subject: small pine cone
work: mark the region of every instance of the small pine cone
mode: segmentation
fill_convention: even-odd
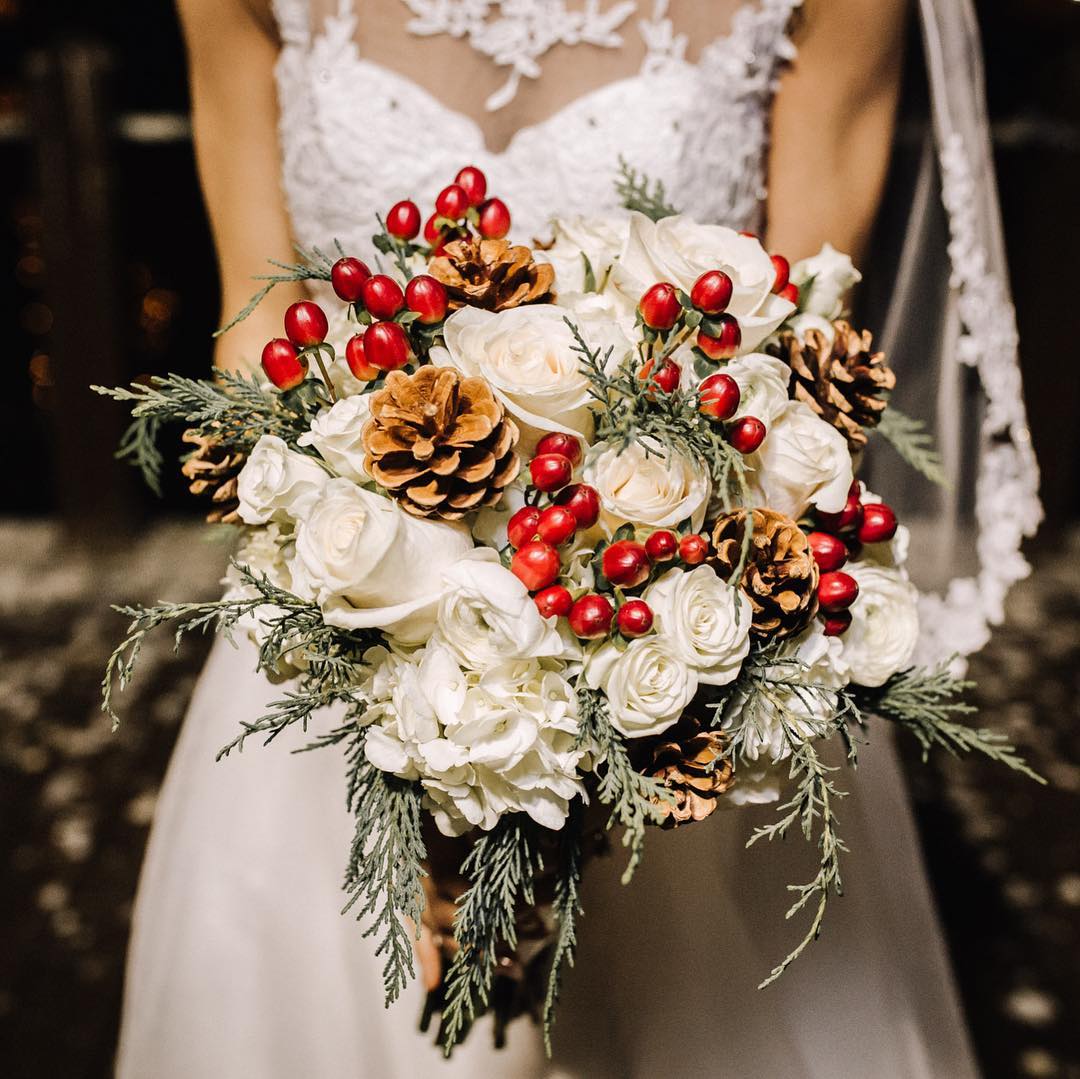
[[[753,509],[753,530],[742,580],[742,589],[750,600],[753,612],[751,634],[759,638],[779,640],[798,634],[816,614],[819,572],[805,535],[795,521],[770,509]],[[740,510],[721,517],[715,524],[712,537],[715,554],[711,560],[716,572],[729,580],[739,564],[743,545],[746,510]]]
[[[534,262],[532,250],[524,246],[512,246],[505,240],[482,239],[478,241],[463,239],[446,244],[443,254],[432,258],[428,271],[446,287],[452,311],[467,305],[497,312],[528,304],[553,302],[555,275],[552,265]]]
[[[241,452],[227,449],[219,437],[202,435],[195,429],[188,429],[181,435],[184,442],[196,447],[185,460],[180,471],[189,481],[189,490],[194,496],[210,498],[214,506],[207,515],[208,523],[235,523],[239,521],[237,489],[238,476],[246,460],[246,455]]]
[[[839,320],[833,323],[835,338],[831,347],[823,333],[813,329],[806,331],[804,345],[791,333],[782,334],[779,345],[780,356],[792,369],[792,390],[795,398],[804,402],[845,436],[853,453],[861,450],[867,443],[866,429],[878,424],[896,380],[883,352],[872,352],[872,335],[867,331],[858,334],[847,321]]]
[[[675,796],[675,802],[656,801],[665,813],[664,828],[673,828],[685,823],[704,820],[717,809],[720,796],[734,784],[734,771],[732,763],[726,756],[726,740],[720,732],[700,729],[700,725],[693,720],[685,720],[678,725],[687,729],[685,734],[669,732],[652,747],[651,760],[644,770],[646,774],[662,782]]]
[[[519,431],[482,377],[463,377],[456,369],[425,366],[410,374],[396,370],[387,376],[384,388],[370,395],[370,418],[364,429],[365,464],[371,476],[413,516],[458,520],[470,511],[496,503],[521,467],[515,448]]]

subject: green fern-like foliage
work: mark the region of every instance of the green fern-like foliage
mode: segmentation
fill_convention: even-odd
[[[660,181],[652,181],[646,176],[630,166],[624,158],[620,157],[618,178],[616,182],[616,191],[622,204],[626,209],[642,213],[654,221],[676,215],[679,211],[668,201],[664,184]]]
[[[934,483],[943,487],[949,486],[941,455],[934,446],[932,436],[926,431],[924,422],[906,415],[890,405],[883,413],[876,430],[908,464]]]

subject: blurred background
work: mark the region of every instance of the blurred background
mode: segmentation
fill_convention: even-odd
[[[218,312],[214,257],[194,170],[181,40],[169,0],[82,5],[0,0],[0,323],[8,328],[0,415],[0,768],[0,1076],[104,1077],[110,1073],[133,891],[157,791],[205,647],[196,642],[174,655],[161,637],[126,700],[127,725],[112,735],[96,704],[101,668],[123,625],[107,603],[213,595],[226,558],[225,547],[202,539],[200,513],[177,480],[156,500],[111,456],[124,423],[121,410],[88,393],[87,383],[118,384],[148,373],[207,371]],[[1080,1079],[1080,447],[1079,305],[1071,295],[1080,223],[1080,7],[1076,0],[980,0],[991,111],[1032,430],[1042,469],[1047,522],[1029,551],[1037,573],[1013,592],[1007,620],[972,666],[984,719],[1016,740],[1051,783],[1043,790],[992,767],[949,761],[908,769],[928,859],[975,1042],[986,1076]],[[166,451],[180,452],[177,431]]]

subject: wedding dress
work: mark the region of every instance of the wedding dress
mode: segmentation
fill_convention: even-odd
[[[416,1027],[423,995],[418,984],[390,1010],[382,1009],[381,962],[352,918],[339,916],[343,864],[352,828],[343,803],[344,762],[331,750],[291,757],[284,739],[214,764],[215,751],[279,692],[255,674],[252,648],[218,642],[212,652],[186,719],[159,803],[135,911],[118,1066],[121,1079],[448,1077],[618,1079],[680,1073],[774,1079],[968,1079],[976,1074],[895,756],[886,732],[874,728],[839,814],[849,847],[844,897],[831,902],[822,936],[779,982],[761,993],[754,987],[789,949],[800,929],[785,920],[786,884],[810,877],[815,853],[799,843],[743,851],[749,831],[774,813],[768,805],[717,815],[704,824],[652,838],[632,885],[620,886],[621,851],[587,872],[578,964],[567,976],[550,1062],[530,1022],[512,1024],[506,1049],[492,1049],[490,1025],[482,1021],[448,1062]],[[515,214],[515,236],[543,236],[548,213],[594,213],[616,207],[613,183],[619,157],[665,184],[670,201],[698,218],[750,229],[760,226],[769,105],[783,64],[795,57],[788,31],[799,0],[667,4],[667,0],[359,0],[276,0],[283,45],[278,68],[284,184],[297,241],[374,258],[369,242],[374,214],[407,194],[427,205],[462,164],[478,164]],[[998,335],[993,360],[977,352],[971,305],[1005,303],[999,242],[970,211],[971,191],[985,190],[984,147],[963,142],[982,120],[937,116],[939,145],[952,156],[954,291],[969,313],[949,324],[989,386],[984,440],[996,454],[979,497],[982,561],[972,584],[930,600],[929,651],[941,636],[977,641],[1009,581],[1024,572],[1015,547],[1038,513],[1021,408],[1009,409],[1012,357]],[[927,1],[926,34],[944,33]],[[1001,501],[1011,494],[1014,510],[1001,525]]]

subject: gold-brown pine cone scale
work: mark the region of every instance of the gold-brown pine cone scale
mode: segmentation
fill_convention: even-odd
[[[531,248],[511,244],[505,240],[483,239],[479,240],[463,239],[445,245],[443,253],[430,261],[429,273],[443,284],[447,291],[451,311],[467,305],[497,312],[528,304],[554,302],[555,273],[551,265],[534,261]]]
[[[181,472],[189,482],[189,491],[195,496],[209,499],[214,505],[207,515],[207,522],[231,524],[239,521],[239,501],[237,493],[238,476],[246,460],[245,453],[226,448],[218,437],[201,434],[197,429],[188,429],[182,433],[182,441],[195,447],[181,466]]]
[[[727,745],[725,737],[718,731],[701,731],[696,723],[690,723],[690,729],[684,735],[668,734],[652,748],[651,761],[645,770],[646,774],[662,782],[674,797],[674,802],[664,801],[656,802],[665,813],[662,827],[673,828],[682,824],[704,820],[718,808],[720,796],[730,789],[735,782],[733,765],[726,755]]]
[[[413,516],[458,520],[471,511],[498,502],[505,487],[517,477],[521,463],[515,449],[519,432],[483,378],[462,376],[456,369],[424,366],[411,375],[397,370],[388,375],[384,387],[371,395],[369,419],[363,433],[367,472]]]

